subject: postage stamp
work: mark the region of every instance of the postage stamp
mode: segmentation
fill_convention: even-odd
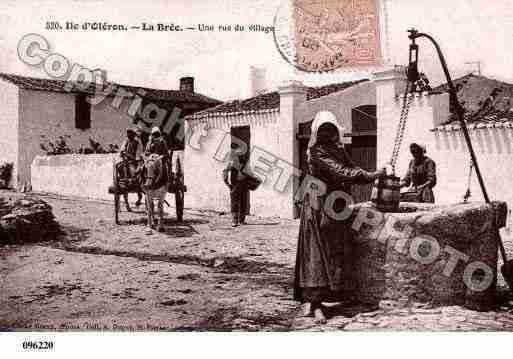
[[[379,0],[286,0],[277,11],[274,23],[274,37],[277,48],[284,59],[300,70],[308,72],[323,72],[345,67],[349,68],[381,65],[382,60],[380,38]]]

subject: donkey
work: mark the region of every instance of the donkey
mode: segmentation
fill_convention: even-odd
[[[114,163],[113,176],[113,185],[109,187],[109,193],[114,194],[115,212],[115,223],[119,225],[119,217],[120,197],[123,196],[127,210],[131,211],[128,201],[128,193],[135,192],[138,194],[138,202],[140,202],[142,197],[141,190],[141,168],[123,158],[121,161]]]
[[[167,191],[168,174],[167,167],[163,160],[163,156],[156,154],[151,154],[145,161],[143,167],[143,182],[142,187],[145,193],[146,207],[148,221],[147,223],[151,228],[155,228],[154,213],[154,201],[158,201],[158,215],[157,230],[161,232],[163,231],[162,223],[163,219],[163,207]]]

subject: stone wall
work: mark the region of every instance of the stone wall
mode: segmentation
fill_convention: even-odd
[[[402,204],[400,213],[380,213],[366,204],[356,205],[351,222],[356,231],[354,241],[355,253],[354,278],[358,285],[358,296],[365,302],[379,302],[384,307],[427,305],[464,305],[473,309],[484,310],[489,309],[496,304],[496,290],[498,241],[496,237],[498,228],[504,227],[507,209],[504,202],[496,202],[492,204],[477,203],[450,205]],[[479,271],[472,271],[473,266],[489,270],[488,276]],[[484,287],[489,278],[489,285]]]
[[[54,240],[59,233],[59,228],[53,215],[51,206],[44,201],[36,197],[9,192],[0,193],[0,245],[5,243],[14,241],[23,242],[34,242],[42,240]]]

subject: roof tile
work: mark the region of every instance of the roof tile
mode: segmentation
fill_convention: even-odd
[[[454,85],[459,88],[458,95],[458,99],[465,109],[465,120],[470,123],[474,122],[505,121],[513,120],[511,109],[513,105],[513,84],[508,83],[485,77],[480,75],[468,74],[453,81]],[[483,103],[495,88],[500,90],[492,108],[485,109],[481,109]],[[448,84],[443,84],[433,89],[434,92],[448,92]],[[454,123],[457,119],[453,113],[444,124]]]
[[[268,111],[274,109],[278,109],[280,105],[280,97],[279,92],[273,91],[242,100],[238,99],[226,102],[222,104],[197,113],[188,118],[200,118],[214,115],[223,114],[238,113],[244,111],[254,111],[252,112]],[[348,88],[357,84],[369,80],[364,80],[332,84],[319,87],[308,87],[306,95],[307,100],[311,100],[325,96]]]
[[[109,81],[106,85],[112,85],[119,88],[123,88],[127,91],[134,94],[138,94],[142,97],[152,100],[157,100],[177,102],[190,102],[205,103],[215,105],[222,102],[198,93],[192,93],[176,90],[164,90],[118,84]],[[16,75],[4,73],[0,73],[0,78],[22,88],[30,90],[58,92],[85,93],[84,94],[94,95],[97,91],[94,83],[91,83],[87,89],[83,90],[75,87],[70,91],[65,90],[66,81],[50,79],[35,78]]]

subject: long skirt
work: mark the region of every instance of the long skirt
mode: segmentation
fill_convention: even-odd
[[[323,209],[316,209],[311,206],[307,195],[303,203],[301,211],[299,234],[295,269],[294,292],[294,300],[302,302],[332,302],[353,299],[352,295],[356,289],[352,256],[354,252],[353,247],[353,235],[349,222],[330,218]]]
[[[242,183],[237,183],[230,188],[230,194],[231,210],[232,214],[235,214],[242,218],[249,213],[249,207],[248,202],[249,192],[246,186]]]

